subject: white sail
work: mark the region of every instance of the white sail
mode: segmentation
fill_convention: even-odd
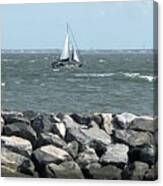
[[[73,56],[72,60],[78,62],[80,62],[78,55],[77,56],[77,52],[74,48],[72,52],[73,52],[73,53],[72,57]]]
[[[70,48],[69,43],[69,36],[67,32],[64,44],[64,47],[62,53],[60,57],[60,60],[68,60],[70,56],[70,50],[69,46]]]

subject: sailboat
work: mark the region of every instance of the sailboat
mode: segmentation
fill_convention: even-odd
[[[68,24],[67,23],[66,35],[64,43],[64,46],[61,54],[59,59],[56,59],[56,60],[52,62],[52,67],[53,69],[65,67],[81,67],[82,65],[81,61],[79,57],[79,51],[77,49],[77,45],[73,36],[72,30],[70,28]],[[69,37],[72,36],[72,38]]]

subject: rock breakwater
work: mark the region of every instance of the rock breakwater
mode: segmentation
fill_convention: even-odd
[[[32,111],[19,112],[15,111],[1,111],[1,172],[3,177],[34,177],[55,178],[78,179],[101,179],[144,180],[157,180],[157,153],[158,149],[157,136],[158,131],[157,124],[157,118],[142,116],[138,116],[128,113],[117,114],[107,113],[98,113],[86,115],[78,114],[74,113],[70,114],[65,114],[61,113],[57,114],[51,113],[39,113]]]

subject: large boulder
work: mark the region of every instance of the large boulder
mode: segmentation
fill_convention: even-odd
[[[74,141],[70,142],[62,148],[67,151],[74,159],[77,157],[79,150],[79,145],[77,141]]]
[[[66,146],[66,144],[64,140],[62,139],[57,135],[50,132],[43,132],[39,134],[38,137],[36,144],[37,148],[41,146],[49,145],[51,144],[57,147],[61,148],[65,146]]]
[[[30,156],[32,152],[32,146],[31,142],[25,139],[15,136],[9,136],[11,137],[5,136],[1,136],[1,146],[4,147],[5,147],[10,150],[14,152],[16,152],[25,156]]]
[[[145,132],[136,131],[130,130],[120,130],[118,129],[114,131],[113,136],[114,141],[121,142],[119,143],[124,143],[131,146],[139,146],[147,144],[153,144],[154,140],[153,135],[151,133]]]
[[[22,112],[12,111],[2,111],[1,114],[2,117],[4,118],[5,124],[10,123],[11,118],[23,118],[23,113]]]
[[[79,114],[75,113],[74,113],[69,116],[72,116],[70,117],[74,119],[73,120],[77,123],[81,125],[85,125],[89,127],[91,126],[91,118],[88,116],[83,116]]]
[[[157,152],[154,145],[143,145],[145,146],[133,147],[135,148],[130,148],[129,155],[128,153],[129,157],[129,161],[132,162],[137,161],[141,161],[149,164],[150,165],[156,164],[155,163],[157,160]]]
[[[2,147],[1,152],[1,165],[7,167],[13,171],[14,172],[21,172],[29,175],[33,175],[34,173],[34,169],[35,169],[34,165],[30,159],[22,155],[11,151],[4,147]]]
[[[96,179],[107,180],[105,179],[110,180],[119,180],[121,179],[121,175],[122,171],[121,169],[116,167],[117,166],[111,165],[107,165],[103,167],[101,167],[97,164],[98,165],[91,164],[86,168],[88,169],[87,172],[86,176],[91,179]]]
[[[139,118],[135,118],[131,123],[129,127],[130,129],[138,131],[147,131],[152,132],[154,133],[158,126],[157,125],[156,119],[155,121],[153,118],[147,117],[137,117]]]
[[[137,116],[133,114],[124,112],[125,113],[114,115],[113,120],[113,125],[115,129],[127,129],[131,122],[136,118],[137,118]]]
[[[40,171],[42,171],[41,167],[42,168],[44,168],[46,164],[54,163],[58,164],[65,161],[72,160],[72,157],[64,150],[60,148],[56,147],[53,145],[45,145],[47,146],[43,146],[35,150],[32,155],[33,159],[34,163],[35,161],[36,168]]]
[[[64,162],[58,165],[53,163],[47,165],[46,168],[46,177],[56,178],[73,179],[82,179],[84,178],[79,166],[78,165],[76,162],[72,161],[66,161],[68,162]]]
[[[70,116],[66,114],[66,115],[63,116],[62,120],[65,125],[66,129],[77,129],[81,126],[73,120]]]
[[[19,137],[21,137],[28,140],[34,145],[35,145],[35,140],[36,142],[37,137],[36,133],[31,126],[24,123],[12,123],[14,124],[4,126],[4,135],[10,136],[15,135]]]
[[[35,118],[31,120],[31,125],[38,135],[40,132],[51,132],[53,127],[53,124],[50,120],[50,115],[46,114],[38,114]]]
[[[144,176],[146,172],[149,168],[149,165],[145,163],[137,161],[133,163],[135,164],[133,165],[134,167],[131,178],[129,179],[134,180],[143,180],[144,178]]]
[[[128,146],[127,146],[123,144],[111,144],[107,146],[107,150],[104,154],[100,159],[100,161],[102,164],[106,164],[110,163],[119,164],[121,167],[121,164],[127,164],[128,160],[128,153],[129,149]]]
[[[93,163],[99,162],[98,161],[99,159],[94,149],[93,148],[89,148],[89,147],[85,149],[86,150],[81,153],[79,153],[79,154],[76,161],[79,165],[81,168],[85,168],[88,164]]]
[[[62,137],[63,139],[65,137],[66,133],[66,128],[63,122],[58,122],[60,123],[55,123],[52,128],[53,133],[54,133]]]

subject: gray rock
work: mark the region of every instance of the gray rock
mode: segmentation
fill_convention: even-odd
[[[66,133],[66,128],[64,124],[65,123],[59,122],[61,123],[56,123],[54,124],[52,129],[53,133],[57,134],[63,138],[65,137]]]
[[[6,147],[8,149],[14,152],[16,152],[25,156],[30,156],[32,152],[32,146],[31,142],[25,139],[19,137],[13,136],[9,137],[5,136],[1,136],[1,143],[2,147]]]
[[[93,163],[97,163],[99,159],[97,155],[96,154],[95,150],[93,148],[89,148],[89,146],[85,151],[79,154],[77,159],[76,161],[79,165],[81,168],[85,168],[88,164]]]
[[[151,168],[146,171],[143,179],[145,180],[154,181],[158,179],[158,165],[156,162],[156,164],[151,167]]]
[[[129,127],[130,129],[138,131],[146,131],[153,132],[157,129],[157,125],[156,120],[152,119],[154,118],[146,117],[137,117],[139,118],[135,118],[131,123]]]
[[[137,118],[137,116],[133,114],[124,112],[125,113],[115,115],[113,119],[113,125],[115,129],[127,129],[131,122],[136,118]]]
[[[51,132],[53,127],[53,123],[51,123],[50,118],[50,116],[46,114],[40,114],[32,120],[31,121],[31,125],[32,127],[36,132],[38,134],[42,132]]]
[[[7,167],[12,170],[14,171],[12,172],[18,172],[16,171],[31,175],[35,174],[34,173],[34,166],[31,160],[28,158],[22,155],[11,151],[6,148],[2,147],[1,152],[1,165]]]
[[[157,158],[155,146],[151,145],[144,145],[146,146],[135,147],[130,149],[129,154],[129,161],[132,162],[136,161],[140,161],[150,164],[148,165],[153,165],[157,160]]]
[[[81,126],[73,120],[69,115],[64,115],[62,120],[65,125],[66,129],[77,129]]]
[[[139,146],[147,144],[153,144],[154,141],[153,136],[153,135],[147,132],[141,132],[130,130],[117,130],[119,129],[115,130],[113,135],[114,141],[116,141],[127,144],[131,146]]]
[[[109,165],[102,167],[103,168],[92,166],[90,166],[88,170],[88,178],[94,179],[113,180],[120,180],[121,178],[121,176],[122,170],[116,167],[117,166],[110,165]]]
[[[58,164],[64,161],[72,160],[72,157],[64,150],[60,148],[56,147],[53,145],[45,145],[47,146],[43,146],[37,149],[33,152],[33,160],[35,163],[35,164],[37,167],[38,168],[45,166],[45,165],[50,163],[54,163]]]
[[[101,114],[102,119],[103,117],[103,125],[102,123],[101,128],[105,130],[107,134],[110,134],[108,135],[112,134],[113,125],[112,127],[113,124],[112,123],[113,120],[112,115],[111,113],[103,113],[104,114]]]
[[[60,164],[59,165],[55,164],[52,163],[47,165],[46,168],[46,173],[47,177],[56,178],[73,179],[82,179],[84,178],[79,166],[78,165],[76,162],[72,161],[67,161],[69,162],[64,162]]]
[[[105,145],[109,145],[111,142],[111,137],[105,132],[95,125],[93,125],[93,127],[89,129],[82,129],[80,130],[83,135],[84,133],[84,136],[88,139],[90,139],[90,141],[96,141],[100,143]]]
[[[82,125],[90,126],[91,124],[91,118],[88,116],[83,116],[79,114],[75,113],[74,113],[70,115],[71,119],[72,117],[73,119],[76,123],[78,123]]]
[[[3,111],[2,110],[1,115],[3,118],[5,122],[5,124],[9,123],[11,123],[7,121],[10,120],[10,118],[23,118],[23,113],[22,112],[12,111]]]
[[[38,137],[36,146],[38,147],[52,144],[53,145],[57,147],[63,148],[61,147],[66,146],[66,144],[63,139],[61,139],[58,135],[48,132],[43,132],[39,134]]]
[[[110,144],[107,148],[107,150],[103,156],[101,157],[100,162],[104,164],[111,163],[122,164],[120,163],[126,164],[128,161],[128,153],[129,149],[128,146],[127,146],[123,144]]]
[[[144,180],[144,176],[146,172],[149,168],[148,164],[141,162],[136,161],[135,163],[134,161],[134,169],[132,173],[132,175],[130,179],[135,180]]]
[[[21,137],[28,140],[33,144],[31,145],[35,145],[35,142],[37,138],[37,136],[35,132],[31,126],[23,123],[12,123],[14,124],[4,126],[4,134],[8,136],[17,135],[15,136]]]
[[[65,146],[62,148],[65,150],[74,158],[76,158],[78,154],[79,150],[79,146],[78,142],[74,141],[70,142]]]
[[[30,121],[37,117],[37,116],[40,114],[36,112],[31,110],[26,110],[28,111],[23,111],[23,117]]]

